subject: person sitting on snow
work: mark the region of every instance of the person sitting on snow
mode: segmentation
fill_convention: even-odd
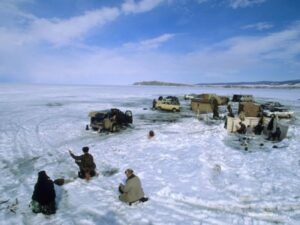
[[[89,147],[85,146],[87,147],[83,147],[82,150],[84,153],[83,155],[77,156],[73,154],[71,150],[69,150],[69,152],[72,158],[75,159],[75,163],[79,166],[80,172],[79,170],[78,175],[80,178],[84,178],[88,180],[91,176],[92,177],[96,175],[95,168],[96,170],[96,165],[94,162],[93,156],[87,152],[89,152]]]
[[[254,131],[255,135],[261,135],[262,132],[264,128],[263,121],[264,123],[264,119],[265,118],[261,117],[258,123],[254,128]]]
[[[237,131],[237,133],[242,134],[246,134],[247,129],[246,128],[245,124],[241,122],[239,122],[240,127],[239,128]]]
[[[127,178],[126,180],[126,184],[120,184],[119,187],[119,191],[121,194],[119,197],[119,199],[123,202],[129,203],[129,205],[130,205],[135,202],[144,202],[148,200],[148,198],[146,198],[145,199],[144,194],[139,177],[135,175],[133,170],[131,169],[127,169],[125,172]]]
[[[47,215],[54,214],[55,214],[56,210],[56,206],[55,199],[56,195],[53,182],[48,176],[45,171],[40,171],[38,174],[38,179],[36,185],[35,183],[34,191],[32,196],[32,200],[31,204],[32,210],[35,213],[40,213],[40,212]]]

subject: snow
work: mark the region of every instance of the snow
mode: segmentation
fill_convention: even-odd
[[[1,119],[0,130],[0,175],[2,180],[0,188],[0,224],[31,224],[83,225],[106,224],[112,225],[145,224],[165,225],[174,224],[300,224],[300,156],[299,152],[300,140],[299,118],[300,112],[300,89],[245,89],[182,87],[116,86],[81,86],[7,85],[1,84],[0,89],[0,113]],[[277,144],[280,148],[271,148],[275,144],[267,141],[262,148],[258,145],[263,139],[253,143],[247,152],[231,143],[238,142],[237,137],[228,134],[223,127],[223,122],[209,123],[199,121],[193,113],[189,111],[188,101],[183,100],[183,95],[191,93],[214,93],[231,96],[235,94],[253,94],[258,101],[278,101],[295,112],[296,119],[288,122],[290,126],[287,139]],[[33,214],[28,207],[39,170],[45,170],[52,179],[63,178],[71,181],[60,187],[56,185],[58,209],[55,215],[47,216],[40,214]],[[133,126],[119,133],[111,134],[100,134],[84,129],[89,122],[88,111],[114,108],[133,111]],[[146,195],[150,200],[145,203],[128,206],[118,200],[118,185],[125,180],[124,170],[131,167],[140,178]],[[82,146],[88,146],[95,159],[99,175],[88,182],[80,179],[75,179],[78,168],[66,150],[72,149],[75,154],[81,154]],[[167,113],[150,110],[152,100],[161,95],[175,95],[179,97],[184,108],[181,113]],[[156,136],[151,139],[146,138],[149,130],[154,130]],[[111,170],[118,171],[109,177]]]

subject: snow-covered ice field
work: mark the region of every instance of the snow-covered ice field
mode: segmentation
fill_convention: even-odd
[[[122,225],[151,224],[155,225],[182,224],[248,224],[300,224],[300,89],[243,89],[176,87],[118,86],[69,86],[5,85],[1,84],[0,89],[0,179],[0,224],[55,225]],[[254,94],[256,101],[276,100],[295,111],[295,119],[290,122],[287,139],[278,144],[279,148],[272,148],[273,143],[266,143],[264,148],[253,145],[249,152],[232,147],[228,142],[228,135],[223,122],[211,124],[198,120],[195,115],[188,110],[188,102],[182,99],[183,94],[208,92],[231,96],[235,94]],[[67,150],[71,148],[76,155],[81,154],[82,146],[89,146],[96,162],[99,175],[88,182],[78,179],[57,188],[58,208],[56,215],[33,214],[28,206],[31,198],[38,171],[45,170],[52,179],[61,178],[71,179],[77,176],[77,166],[69,155]],[[101,134],[85,130],[85,125],[89,124],[88,111],[115,108],[133,111],[133,127],[114,134]],[[130,166],[141,179],[145,193],[151,199],[146,203],[130,206],[119,202],[117,189],[120,182],[124,182],[125,176],[124,172]],[[152,100],[161,95],[174,95],[179,96],[184,109],[176,114],[151,111]],[[156,136],[152,139],[146,138],[150,129],[155,131]],[[110,170],[119,170],[113,176],[105,176]]]

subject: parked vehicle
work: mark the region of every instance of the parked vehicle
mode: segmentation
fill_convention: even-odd
[[[286,118],[288,119],[293,117],[294,113],[293,111],[290,111],[281,104],[278,102],[267,102],[261,105],[261,108],[262,106],[264,116],[271,117],[273,115],[275,115],[279,117],[280,118]]]
[[[254,102],[254,100],[253,95],[244,95],[234,94],[232,100],[232,102]]]
[[[154,107],[156,109],[170,111],[175,112],[179,112],[180,110],[180,103],[178,98],[174,96],[168,96],[164,98],[161,96],[157,99],[159,100],[155,100]]]
[[[132,112],[128,110],[124,113],[118,109],[114,108],[113,109],[98,111],[93,111],[89,113],[90,121],[90,127],[94,130],[96,130],[100,132],[105,131],[114,132],[118,131],[121,127],[127,126],[133,122],[132,116]]]
[[[185,94],[184,96],[184,100],[190,100],[195,98],[199,95],[195,94]]]

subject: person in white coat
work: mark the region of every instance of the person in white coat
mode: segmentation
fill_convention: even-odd
[[[125,172],[127,178],[126,181],[125,186],[124,184],[120,184],[119,187],[119,191],[121,194],[119,197],[120,200],[129,204],[130,205],[135,202],[144,202],[148,200],[149,199],[144,197],[144,192],[142,188],[141,182],[138,176],[135,175],[133,170],[131,169],[127,169]]]

